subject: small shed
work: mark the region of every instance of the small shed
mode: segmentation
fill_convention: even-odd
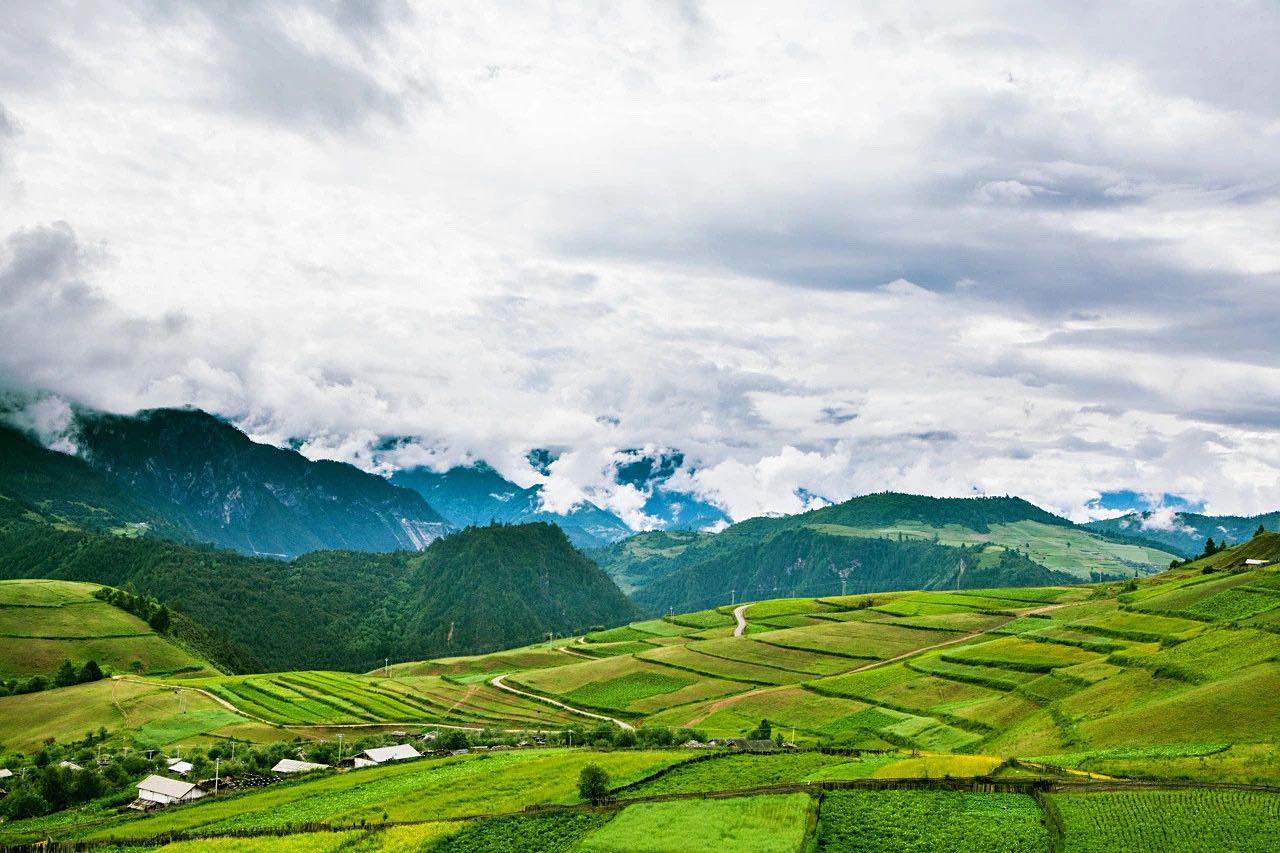
[[[165,760],[168,767],[171,772],[184,777],[194,769],[194,765],[179,758],[170,758]]]
[[[363,767],[372,766],[392,761],[406,760],[421,757],[421,753],[411,745],[406,743],[392,746],[369,748],[349,759],[354,767]]]
[[[0,779],[12,777],[14,774],[10,769],[6,768],[0,768]]]
[[[1268,565],[1270,561],[1261,559],[1255,559],[1251,558],[1244,561],[1244,565],[1251,567],[1259,567]]]
[[[193,783],[152,774],[137,784],[138,796],[136,803],[145,808],[156,806],[163,806],[195,800],[205,796],[206,792]]]
[[[281,760],[271,768],[273,773],[282,774],[288,774],[303,773],[323,769],[327,769],[328,765],[320,763],[315,763],[286,758]]]
[[[61,760],[58,765],[60,768],[77,771],[83,770],[83,767],[75,763],[68,760]]]

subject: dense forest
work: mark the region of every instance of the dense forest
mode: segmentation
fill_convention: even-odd
[[[319,551],[289,561],[250,557],[226,551],[150,538],[103,534],[47,523],[32,507],[0,497],[0,578],[38,577],[91,581],[134,590],[166,603],[174,620],[169,632],[230,670],[330,668],[368,670],[388,657],[399,660],[482,652],[540,640],[547,632],[563,633],[627,621],[637,611],[599,567],[573,548],[559,529],[549,524],[472,528],[435,543],[425,551],[380,553]]]

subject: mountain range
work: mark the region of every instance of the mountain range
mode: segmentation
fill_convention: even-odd
[[[1260,526],[1269,531],[1280,531],[1280,511],[1251,516],[1212,516],[1187,511],[1165,512],[1131,512],[1115,518],[1090,522],[1084,526],[1093,531],[1109,534],[1141,538],[1157,543],[1188,558],[1202,553],[1208,539],[1212,537],[1219,546],[1224,540],[1231,544],[1237,544],[1250,539]]]
[[[741,600],[909,589],[945,589],[1076,583],[1086,580],[1151,574],[1168,566],[1175,555],[1151,543],[1090,531],[1015,497],[941,498],[881,492],[789,517],[748,519],[717,533],[646,532],[590,553],[640,606],[653,613],[694,610]]]

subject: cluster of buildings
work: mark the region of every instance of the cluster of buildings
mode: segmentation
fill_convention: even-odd
[[[207,781],[199,784],[181,779],[152,774],[137,784],[138,796],[130,807],[144,811],[193,801],[208,795]],[[409,743],[367,749],[344,760],[342,765],[356,768],[374,766],[390,762],[419,758],[422,754]],[[271,768],[271,772],[279,777],[325,769],[330,765],[285,758]],[[190,763],[176,758],[166,759],[170,773],[184,777],[194,769]]]

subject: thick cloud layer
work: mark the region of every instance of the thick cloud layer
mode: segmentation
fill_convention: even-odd
[[[394,2],[220,2],[190,7],[143,0],[91,8],[17,2],[0,8],[0,362],[4,382],[114,409],[192,403],[224,413],[267,440],[303,439],[305,452],[377,466],[484,458],[526,484],[530,447],[560,450],[546,492],[559,505],[589,496],[636,520],[638,495],[611,482],[615,449],[679,447],[691,463],[680,481],[741,517],[888,487],[937,494],[1016,493],[1077,517],[1104,511],[1101,493],[1174,494],[1219,513],[1280,507],[1280,119],[1280,11],[1273,3],[1073,4],[1068,13],[1000,2],[776,4],[667,2],[466,8]],[[414,438],[379,456],[380,437]]]

